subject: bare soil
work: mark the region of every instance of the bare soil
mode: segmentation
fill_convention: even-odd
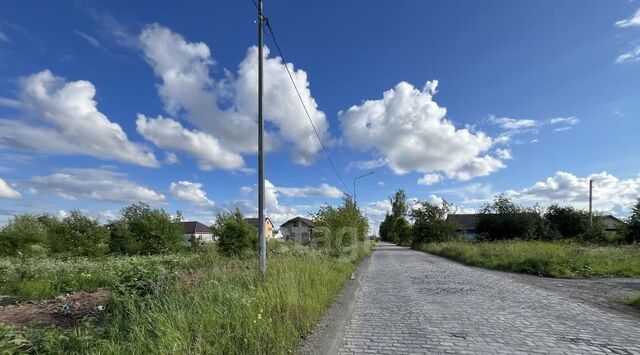
[[[30,324],[45,325],[56,325],[64,327],[71,327],[75,325],[84,318],[90,315],[98,316],[104,313],[109,296],[109,290],[106,288],[99,288],[92,291],[84,292],[78,292],[59,296],[52,300],[34,301],[28,301],[6,306],[0,308],[0,323],[19,327]]]

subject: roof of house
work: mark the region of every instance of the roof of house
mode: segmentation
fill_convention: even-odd
[[[245,221],[256,228],[258,228],[259,220],[259,218],[244,218]],[[273,227],[273,224],[269,217],[265,217],[265,221],[270,223]]]
[[[294,222],[299,221],[309,226],[310,227],[314,227],[314,223],[312,220],[302,217],[298,216],[287,221],[281,225],[281,228],[289,224]]]
[[[479,219],[479,214],[451,214],[447,216],[447,221],[451,222],[455,226],[456,230],[475,230],[477,223]]]
[[[183,230],[184,234],[208,234],[212,233],[210,227],[202,223],[195,221],[189,221],[185,222],[182,222],[183,226]]]
[[[605,226],[606,230],[618,230],[625,224],[627,224],[625,222],[612,215],[604,215],[600,217],[602,221]]]

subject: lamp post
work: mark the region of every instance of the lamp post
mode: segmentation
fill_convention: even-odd
[[[368,176],[369,176],[375,173],[375,171],[372,171],[368,173],[360,176],[355,177],[353,180],[353,189],[354,205],[357,207],[356,187],[356,181],[361,178]]]

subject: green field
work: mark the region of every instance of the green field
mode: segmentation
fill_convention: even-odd
[[[573,278],[596,277],[640,277],[640,246],[636,245],[614,246],[604,246],[584,244],[574,242],[512,241],[484,242],[474,243],[462,240],[448,242],[423,244],[417,249],[456,260],[469,265],[499,270],[523,273],[551,277]]]
[[[115,291],[109,304],[106,319],[96,320],[70,330],[56,328],[28,327],[22,330],[0,325],[0,352],[63,353],[143,354],[152,353],[286,353],[294,351],[301,337],[308,333],[334,299],[360,260],[341,261],[324,253],[298,246],[283,244],[271,248],[267,274],[265,279],[256,271],[257,261],[253,258],[225,258],[212,251],[191,255],[179,255],[160,257],[107,258],[89,261],[84,266],[75,259],[66,262],[53,260],[32,261],[35,272],[22,278],[33,284],[48,284],[34,288],[47,291],[31,292],[32,288],[22,289],[14,282],[13,287],[18,295],[37,294],[43,295],[61,289],[61,282],[66,285],[71,281],[56,279],[45,282],[47,275],[53,275],[62,270],[73,270],[75,276],[72,288],[80,289],[95,285],[111,285]],[[117,269],[129,264],[142,266],[134,269],[136,277],[126,277],[119,282]],[[84,282],[82,272],[99,275],[101,280],[94,283]],[[148,275],[150,282],[140,289],[141,275]],[[178,274],[173,270],[190,270]],[[176,275],[170,278],[158,277],[163,275]],[[368,250],[362,250],[360,256],[366,254]],[[156,269],[147,266],[156,263]]]

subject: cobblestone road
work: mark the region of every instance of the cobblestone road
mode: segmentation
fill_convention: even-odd
[[[435,256],[383,243],[373,254],[368,273],[356,297],[354,311],[346,327],[340,353],[382,353],[386,354],[411,353],[490,353],[507,354],[530,353],[579,353],[640,354],[640,322],[632,318],[607,312],[553,293],[523,284],[494,272],[467,267]]]

